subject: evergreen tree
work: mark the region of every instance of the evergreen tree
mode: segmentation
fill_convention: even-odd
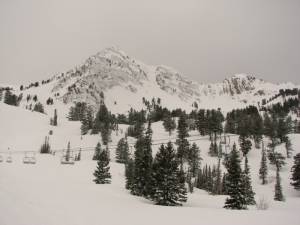
[[[282,191],[281,181],[279,173],[279,169],[277,167],[276,176],[275,191],[274,200],[277,201],[284,201],[284,197]]]
[[[58,120],[57,113],[57,109],[55,109],[54,112],[53,122],[53,126],[57,126],[58,124],[57,118]]]
[[[97,167],[93,175],[95,176],[95,179],[93,181],[97,184],[109,184],[111,181],[111,175],[109,171],[110,169],[109,163],[110,159],[109,158],[109,152],[107,147],[106,149],[100,152],[99,158],[97,162]]]
[[[243,152],[243,156],[246,156],[251,149],[252,145],[251,141],[244,135],[240,135],[239,138],[239,142],[241,151]]]
[[[176,129],[176,123],[174,119],[172,118],[170,114],[169,114],[164,118],[163,123],[163,125],[166,131],[169,132],[169,136],[171,136],[172,132],[172,131]]]
[[[100,158],[100,154],[102,150],[101,149],[101,145],[99,141],[96,146],[94,155],[93,156],[93,160],[99,160]]]
[[[267,184],[267,176],[268,174],[267,161],[266,151],[263,144],[262,147],[262,156],[260,166],[259,173],[259,177],[262,181],[263,186],[264,185]]]
[[[290,140],[288,136],[286,136],[284,141],[285,143],[286,152],[286,156],[287,158],[291,158],[292,153],[291,153],[293,149],[292,150],[292,145]]]
[[[226,180],[227,174],[225,173],[223,173],[222,182],[222,194],[227,195],[228,193],[227,189],[227,185],[225,184],[227,184]]]
[[[135,151],[134,156],[135,154],[134,177],[134,182],[132,192],[132,194],[140,196],[148,197],[151,193],[151,177],[152,163],[153,157],[152,159],[151,136],[152,133],[151,128],[151,124],[149,121],[148,127],[146,132],[146,136],[142,135],[137,139],[135,146]]]
[[[91,128],[90,123],[87,112],[84,112],[83,117],[81,121],[81,135],[86,135],[88,132],[92,127]]]
[[[241,169],[240,162],[240,157],[235,144],[234,145],[229,157],[227,170],[228,172],[226,178],[226,184],[227,192],[229,196],[230,197],[226,199],[224,208],[231,209],[247,209],[246,197],[245,194],[243,182],[244,181],[243,177],[243,173]]]
[[[129,158],[126,163],[125,166],[125,173],[126,183],[125,185],[126,189],[131,190],[133,190],[134,180],[134,166],[135,164],[133,159]]]
[[[191,173],[191,177],[196,177],[198,171],[200,166],[200,161],[202,158],[200,156],[200,150],[196,144],[197,143],[193,143],[189,151],[188,150],[188,154],[189,172]]]
[[[51,152],[51,148],[49,142],[49,137],[45,137],[45,140],[40,149],[40,153],[43,154],[50,154]]]
[[[118,143],[117,145],[116,152],[116,161],[120,163],[126,163],[128,159],[129,155],[129,148],[127,140],[127,138],[121,138]]]
[[[187,200],[187,191],[185,185],[185,174],[183,170],[179,169],[178,178],[179,182],[178,189],[179,190],[178,193],[178,202],[186,202]]]
[[[77,161],[80,161],[81,159],[81,147],[77,156]]]
[[[33,111],[40,112],[40,113],[44,113],[44,109],[43,105],[39,102],[37,103],[36,103],[33,109]]]
[[[183,169],[183,165],[185,158],[186,160],[187,153],[189,150],[189,143],[187,139],[188,135],[189,137],[188,130],[188,126],[186,118],[186,115],[182,113],[179,118],[178,123],[177,131],[178,133],[178,137],[176,141],[177,147],[178,145],[177,152],[177,157],[178,157],[181,168],[182,169]]]
[[[110,113],[107,108],[105,104],[103,104],[105,103],[101,104],[98,112],[97,113],[94,121],[94,125],[92,130],[92,134],[96,134],[100,132],[101,132],[102,141],[104,145],[107,145],[109,143],[110,139],[112,124],[112,118]]]
[[[294,165],[293,165],[291,170],[292,174],[291,180],[292,180],[291,184],[296,190],[300,190],[300,153],[299,153],[295,156],[294,157]]]
[[[70,161],[71,154],[70,149],[70,142],[68,142],[66,153],[65,157],[65,161],[68,162]]]
[[[208,152],[210,156],[214,157],[218,156],[219,152],[217,144],[214,140],[214,143],[212,140],[209,148],[209,152]]]
[[[221,167],[221,160],[222,159],[218,158],[218,163],[217,168],[215,174],[215,179],[213,187],[212,194],[214,194],[218,195],[222,194],[222,176],[221,172],[222,174]]]
[[[157,203],[155,204],[170,206],[181,205],[181,203],[186,201],[186,190],[184,186],[181,181],[182,177],[178,168],[179,165],[176,156],[175,151],[170,141],[167,146],[161,145],[159,151],[156,155],[153,165],[153,193],[151,199]]]
[[[208,130],[208,119],[205,113],[205,110],[204,109],[200,109],[198,112],[196,121],[196,125],[198,130],[200,134],[201,135],[203,136],[207,134]]]
[[[248,160],[247,156],[245,156],[244,173],[244,180],[243,184],[244,186],[245,200],[247,205],[255,205],[256,202],[255,201],[254,196],[255,194],[252,188],[251,181],[250,169],[248,164]]]

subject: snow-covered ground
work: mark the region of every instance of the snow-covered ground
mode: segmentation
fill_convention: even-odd
[[[125,188],[124,171],[124,165],[114,162],[114,146],[124,133],[112,133],[111,163],[112,183],[105,185],[96,185],[93,181],[93,172],[96,167],[96,162],[91,160],[93,151],[82,151],[82,160],[74,165],[60,165],[60,152],[54,155],[43,155],[37,154],[37,164],[33,165],[22,164],[24,154],[17,151],[30,150],[37,152],[49,130],[53,130],[53,135],[49,137],[52,149],[59,149],[66,148],[67,142],[71,141],[71,147],[94,147],[100,139],[99,135],[86,135],[81,141],[80,128],[80,123],[67,121],[63,115],[64,110],[60,109],[59,122],[58,127],[49,126],[49,116],[43,114],[31,112],[20,107],[8,106],[0,102],[0,151],[6,151],[8,147],[12,153],[13,163],[0,162],[0,225],[24,225],[33,224],[54,225],[61,224],[65,225],[94,224],[116,225],[121,224],[143,225],[164,224],[180,225],[185,224],[252,224],[277,225],[288,224],[299,224],[300,192],[295,191],[290,185],[290,169],[294,160],[288,159],[281,173],[283,192],[286,198],[285,202],[273,202],[275,175],[275,168],[269,165],[269,185],[262,186],[258,178],[258,172],[261,155],[259,149],[252,149],[249,154],[249,162],[251,169],[253,185],[257,200],[263,197],[268,200],[269,210],[257,210],[255,206],[246,211],[224,210],[223,207],[226,196],[212,196],[201,190],[195,189],[194,193],[188,195],[188,202],[181,207],[164,207],[155,205],[151,202],[142,198],[130,195]],[[202,139],[195,141],[201,149],[202,165],[208,164],[213,165],[217,163],[216,158],[209,157],[207,153],[209,144],[208,140]],[[160,121],[152,125],[154,143],[167,142],[168,134],[164,130]],[[300,135],[291,135],[294,153],[300,152]],[[191,140],[199,139],[197,132],[191,132]],[[153,155],[157,150],[160,145],[153,145]],[[231,144],[237,141],[236,137],[231,137]],[[5,161],[7,154],[0,153]],[[284,146],[277,150],[284,152]],[[175,137],[175,132],[170,138]],[[120,127],[125,130],[126,126]]]

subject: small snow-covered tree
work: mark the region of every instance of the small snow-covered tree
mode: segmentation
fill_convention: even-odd
[[[190,172],[192,177],[196,177],[198,171],[200,167],[200,160],[202,160],[202,158],[200,156],[200,150],[196,143],[193,143],[189,151],[188,152],[188,156],[189,172]]]
[[[130,158],[126,161],[125,168],[125,175],[126,183],[125,185],[126,189],[131,190],[133,189],[134,179],[134,160],[131,158]]]
[[[296,190],[300,190],[300,153],[299,153],[295,156],[294,157],[294,165],[293,165],[291,170],[292,174],[291,180],[292,180],[291,184]]]
[[[189,143],[187,139],[188,135],[189,137],[188,130],[188,126],[187,122],[186,115],[182,113],[179,118],[178,123],[177,129],[178,135],[176,142],[177,148],[177,157],[178,157],[181,168],[182,170],[184,161],[186,159],[187,153],[189,150]]]
[[[93,160],[99,160],[101,151],[101,145],[99,141],[96,146],[95,151],[93,156]]]
[[[260,165],[259,173],[259,177],[262,181],[263,186],[264,185],[267,184],[268,167],[267,166],[267,158],[266,151],[264,147],[262,147],[262,155]]]
[[[274,200],[277,201],[284,201],[284,197],[282,191],[281,180],[279,172],[279,170],[277,167],[276,176],[275,191]]]
[[[99,158],[97,162],[97,167],[94,173],[95,178],[93,181],[97,184],[109,184],[111,181],[111,175],[109,171],[110,170],[109,161],[110,161],[108,148],[104,149],[106,150],[101,151]]]
[[[241,151],[243,152],[243,156],[246,156],[251,149],[252,145],[251,141],[245,136],[244,135],[240,135],[239,138],[239,142]]]
[[[251,180],[250,169],[249,165],[248,164],[248,160],[247,156],[245,156],[244,173],[244,183],[243,181],[245,196],[245,200],[247,205],[254,205],[256,204],[254,196],[255,196],[255,194],[252,188]]]
[[[118,143],[116,150],[116,161],[120,163],[126,163],[127,159],[128,161],[129,153],[129,148],[127,140],[127,138],[121,138]]]
[[[169,114],[164,118],[163,123],[163,125],[165,129],[169,134],[170,137],[172,133],[172,131],[176,129],[176,123],[174,119],[172,118],[170,114]]]

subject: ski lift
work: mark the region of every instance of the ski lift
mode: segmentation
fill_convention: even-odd
[[[1,154],[0,157],[0,162],[3,162],[3,158]]]
[[[7,163],[12,163],[12,157],[10,153],[6,160]]]
[[[35,153],[32,153],[32,156],[28,156],[26,151],[25,154],[25,155],[23,159],[23,163],[26,164],[36,164],[36,160]]]

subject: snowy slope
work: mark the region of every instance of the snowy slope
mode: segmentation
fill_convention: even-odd
[[[201,190],[197,190],[188,196],[188,202],[182,207],[164,207],[153,205],[153,203],[141,198],[130,195],[124,187],[124,166],[114,162],[115,150],[114,146],[124,133],[113,133],[110,153],[111,161],[112,184],[106,185],[97,185],[92,182],[93,177],[92,173],[96,167],[96,162],[91,160],[93,151],[83,151],[81,161],[72,166],[60,165],[60,159],[61,155],[58,151],[55,155],[37,155],[37,165],[26,165],[21,162],[24,154],[17,151],[24,150],[30,150],[37,151],[48,131],[52,128],[55,133],[50,138],[50,143],[53,149],[65,148],[69,140],[72,148],[80,146],[84,149],[95,145],[100,139],[99,135],[86,135],[81,141],[79,129],[79,123],[63,120],[59,120],[59,126],[54,129],[49,126],[47,115],[30,112],[19,107],[13,107],[0,103],[0,150],[6,150],[9,146],[13,159],[13,163],[0,162],[0,225],[17,225],[38,224],[51,225],[62,224],[67,225],[92,224],[137,224],[141,225],[164,224],[176,225],[183,224],[250,224],[277,225],[286,224],[295,225],[299,223],[300,193],[294,190],[289,184],[290,169],[292,164],[292,159],[288,159],[281,173],[283,189],[286,200],[285,202],[273,202],[275,175],[275,168],[269,165],[269,184],[265,186],[260,185],[258,174],[260,159],[260,150],[252,149],[249,154],[249,164],[251,169],[252,183],[257,199],[264,197],[269,202],[269,209],[265,211],[259,211],[254,207],[247,211],[234,211],[222,209],[226,196],[212,196]],[[216,159],[208,155],[209,140],[205,139],[198,140],[197,132],[190,132],[190,140],[195,140],[201,150],[202,165],[208,164],[213,165],[217,163]],[[169,139],[173,141],[177,134],[175,133],[170,137],[164,130],[160,121],[152,125],[154,144],[165,142]],[[295,150],[294,154],[298,153],[300,148],[300,135],[290,135]],[[153,145],[153,155],[157,152],[159,145]],[[237,141],[237,137],[231,137],[231,144]],[[278,150],[284,152],[284,147],[280,146]],[[5,160],[7,154],[0,153]],[[131,144],[133,139],[128,140]],[[125,126],[120,128],[125,130]]]

